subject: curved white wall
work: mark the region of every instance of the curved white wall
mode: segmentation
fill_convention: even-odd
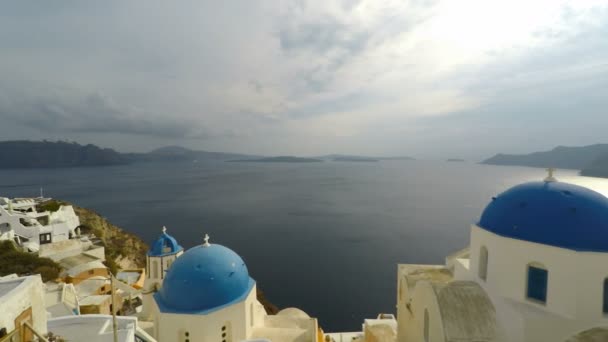
[[[222,342],[222,326],[228,326],[226,342],[237,342],[247,339],[251,336],[253,329],[253,324],[252,319],[255,319],[250,311],[255,309],[256,293],[256,286],[253,286],[249,294],[243,301],[213,312],[204,315],[163,313],[159,309],[154,301],[153,311],[155,326],[155,336],[158,341],[169,342],[184,342],[188,339],[191,342]],[[186,339],[186,331],[189,335]]]
[[[473,225],[471,229],[471,238],[470,251],[471,255],[470,272],[470,277],[474,279],[491,294],[512,299],[516,301],[529,303],[539,308],[570,318],[581,320],[608,320],[602,311],[603,295],[603,283],[608,274],[608,253],[581,252],[503,237],[495,234]],[[532,262],[542,263],[548,269],[548,278],[547,301],[545,305],[526,299],[527,273],[527,265]],[[479,279],[480,252],[482,245],[488,249],[487,280]]]

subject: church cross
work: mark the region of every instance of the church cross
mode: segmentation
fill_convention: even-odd
[[[211,245],[209,243],[209,238],[210,238],[208,234],[205,234],[204,241],[203,247],[204,246],[206,247]]]
[[[548,172],[548,176],[546,177],[544,181],[547,182],[556,182],[557,180],[554,176],[554,172],[557,170],[554,168],[547,168],[546,171]]]

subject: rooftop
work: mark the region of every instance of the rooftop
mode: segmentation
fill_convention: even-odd
[[[99,269],[106,269],[107,267],[99,260],[95,260],[93,261],[92,261],[77,265],[69,269],[66,273],[69,276],[73,277],[79,274],[88,270]]]
[[[100,315],[90,314],[88,315],[72,316],[49,319],[47,325],[49,331],[69,341],[110,342],[113,340],[112,315]],[[141,332],[137,330],[137,318],[126,316],[116,316],[118,335],[118,341],[123,342],[132,342],[136,333],[141,338]],[[142,341],[153,341],[155,340],[147,338]]]
[[[111,299],[111,295],[90,295],[92,296],[87,296],[79,300],[79,302],[80,306],[93,305],[99,305]]]
[[[0,298],[5,296],[9,294],[9,293],[23,284],[27,279],[26,277],[22,277],[20,278],[13,278],[6,280],[0,279]]]
[[[447,283],[453,280],[453,276],[452,272],[442,265],[430,265],[408,264],[399,264],[398,273],[399,279],[405,276],[407,277],[407,282],[408,288],[413,289],[418,281],[425,280],[434,283]]]
[[[75,287],[79,297],[80,298],[96,293],[98,289],[104,285],[111,283],[108,278],[100,276],[96,276],[85,280],[81,282],[77,285]]]
[[[74,267],[91,262],[95,261],[99,261],[100,260],[92,256],[84,254],[78,254],[76,255],[64,258],[59,261],[60,266],[63,268],[68,270]]]

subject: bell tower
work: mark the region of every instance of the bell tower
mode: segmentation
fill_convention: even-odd
[[[175,238],[166,233],[167,228],[163,226],[162,232],[158,239],[153,243],[152,247],[148,252],[146,256],[146,277],[144,285],[143,305],[142,314],[142,319],[146,320],[150,319],[150,311],[152,303],[152,296],[161,286],[166,272],[174,261],[183,253],[183,247],[179,245]]]

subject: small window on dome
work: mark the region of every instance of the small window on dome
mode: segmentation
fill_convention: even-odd
[[[164,240],[163,249],[163,253],[170,253],[172,252],[172,248],[171,244],[169,240]]]

